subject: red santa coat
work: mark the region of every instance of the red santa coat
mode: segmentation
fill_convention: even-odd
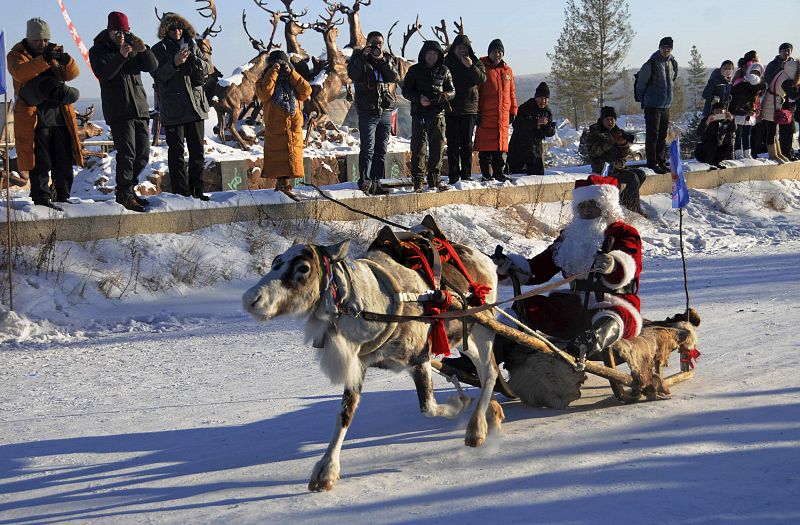
[[[611,274],[602,276],[601,281],[605,288],[603,300],[598,300],[594,292],[590,292],[588,311],[583,306],[586,291],[555,292],[547,296],[535,296],[525,300],[524,305],[529,321],[533,327],[553,336],[568,339],[591,327],[592,320],[601,315],[616,315],[624,325],[623,338],[634,338],[641,332],[642,320],[640,313],[639,280],[642,267],[642,245],[638,230],[622,221],[616,221],[605,229],[603,246],[598,248],[612,256],[617,264]],[[543,284],[563,270],[555,261],[555,253],[561,241],[560,237],[543,252],[529,260],[531,277],[527,284]]]

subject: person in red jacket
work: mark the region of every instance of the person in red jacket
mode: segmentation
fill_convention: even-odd
[[[642,245],[638,230],[624,222],[616,179],[593,174],[586,179],[576,181],[573,193],[573,220],[546,250],[530,259],[517,254],[497,255],[493,258],[497,266],[497,274],[503,278],[512,271],[527,278],[527,284],[540,284],[548,281],[560,271],[565,277],[589,274],[571,282],[569,291],[554,292],[547,296],[532,296],[523,302],[529,326],[555,337],[570,340],[566,350],[579,357],[579,363],[622,338],[634,338],[641,332],[642,320],[640,313],[639,280],[642,268]]]
[[[517,113],[517,104],[513,71],[504,60],[504,46],[500,39],[495,39],[490,43],[487,56],[480,59],[485,64],[487,81],[480,85],[479,98],[479,121],[475,141],[475,150],[479,152],[479,162],[482,175],[485,181],[497,180],[502,182],[508,179],[504,174],[505,164],[503,153],[508,152],[509,128]]]

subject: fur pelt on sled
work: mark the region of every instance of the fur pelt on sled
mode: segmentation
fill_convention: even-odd
[[[690,308],[688,321],[685,313],[678,314],[663,321],[645,321],[641,334],[637,338],[620,340],[611,347],[617,363],[628,363],[635,383],[633,388],[625,392],[623,402],[635,402],[644,395],[650,400],[669,398],[670,390],[661,377],[661,370],[669,364],[670,354],[674,351],[687,352],[697,345],[696,327],[700,324],[699,314]],[[509,386],[525,404],[536,407],[565,408],[581,397],[581,386],[586,379],[584,372],[577,372],[565,362],[540,353],[518,348],[507,360],[506,365],[509,370]]]

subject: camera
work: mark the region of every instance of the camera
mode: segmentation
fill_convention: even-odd
[[[633,143],[635,140],[635,136],[633,133],[627,132],[623,132],[622,135],[625,140],[630,143]]]

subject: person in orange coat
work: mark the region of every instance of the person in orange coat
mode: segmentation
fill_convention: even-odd
[[[79,74],[79,70],[73,58],[63,51],[63,47],[50,42],[50,31],[48,23],[38,17],[27,21],[26,38],[13,46],[7,56],[7,67],[12,77],[16,98],[14,110],[17,163],[19,171],[30,171],[31,195],[34,204],[59,209],[51,201],[65,202],[69,198],[73,176],[73,165],[83,166],[77,122],[73,105],[64,98],[65,89],[64,82],[74,80]],[[33,103],[32,98],[47,99],[43,102],[28,104],[21,94],[26,85],[35,82],[38,86],[29,86],[28,92],[38,95],[26,98]],[[50,195],[49,174],[52,169],[57,196]],[[37,96],[47,87],[49,92],[42,97]],[[56,101],[52,96],[56,91],[62,96]]]
[[[479,152],[480,168],[484,181],[498,180],[502,182],[508,179],[504,174],[505,162],[503,153],[508,152],[509,128],[515,117],[518,108],[515,93],[514,73],[504,60],[504,46],[500,39],[495,39],[490,43],[487,56],[480,59],[485,64],[487,81],[480,85],[479,102],[479,121],[475,141],[475,150]]]
[[[276,180],[276,191],[281,191],[292,197],[290,179],[304,177],[303,158],[304,139],[303,134],[303,115],[300,103],[309,98],[312,90],[310,85],[292,66],[287,54],[280,50],[273,50],[268,57],[268,67],[256,86],[256,93],[263,107],[264,121],[264,151],[263,176]]]

